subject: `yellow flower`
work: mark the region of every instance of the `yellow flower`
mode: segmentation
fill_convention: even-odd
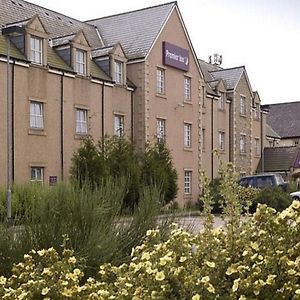
[[[46,295],[49,291],[50,289],[48,287],[44,287],[46,288],[43,288],[41,293],[42,295]]]
[[[235,266],[231,266],[227,269],[226,274],[226,275],[230,275],[237,272],[237,270]]]
[[[236,279],[235,279],[232,287],[232,291],[235,292],[238,290],[240,278]]]
[[[215,263],[214,262],[206,261],[205,262],[205,263],[208,267],[213,268],[215,268]]]
[[[0,285],[5,285],[6,284],[7,278],[3,276],[0,276]]]
[[[144,252],[142,255],[141,260],[149,260],[150,259],[150,255],[149,252]]]
[[[268,285],[272,285],[275,281],[273,280],[278,276],[276,275],[268,275],[266,282]]]
[[[163,271],[159,272],[158,271],[156,275],[155,278],[157,281],[161,281],[165,279],[165,276]]]
[[[287,273],[290,275],[295,275],[296,273],[297,272],[293,269],[290,270],[289,269]]]
[[[251,242],[250,244],[251,248],[257,251],[259,250],[259,247],[257,243],[255,242]]]
[[[296,210],[300,208],[300,201],[295,200],[293,201],[291,206],[295,209],[296,209]]]
[[[215,289],[212,284],[209,283],[207,289],[210,293],[215,293]]]
[[[210,280],[209,276],[206,276],[202,277],[202,278],[200,282],[203,283],[208,283]]]
[[[297,289],[295,292],[296,295],[300,295],[300,289]]]
[[[73,256],[69,258],[68,261],[69,264],[75,264],[76,262],[76,258]]]
[[[184,262],[184,260],[185,262],[187,258],[185,256],[181,256],[179,260],[180,263]]]
[[[74,275],[78,276],[81,275],[81,271],[77,268],[73,270]]]
[[[43,255],[47,252],[43,249],[38,251],[37,252],[39,256],[45,256]]]
[[[192,297],[192,300],[200,300],[200,296],[198,293],[196,294]]]

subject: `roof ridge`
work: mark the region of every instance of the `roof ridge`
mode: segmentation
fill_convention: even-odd
[[[30,5],[32,5],[43,9],[50,12],[54,13],[63,17],[65,17],[81,23],[87,25],[92,28],[94,28],[94,26],[85,22],[75,18],[61,13],[45,7],[28,1],[24,0],[14,0],[20,2],[24,2]],[[35,13],[38,15],[39,15],[39,13]]]
[[[208,72],[220,72],[229,70],[238,69],[240,68],[245,69],[245,66],[243,65],[241,66],[233,67],[229,68],[225,68],[218,70],[213,70]]]
[[[177,6],[177,1],[173,1],[165,3],[164,3],[148,7],[146,7],[130,11],[114,14],[98,18],[96,18],[84,21],[86,23],[90,22],[104,19],[117,16],[124,15],[140,11],[144,11],[144,10],[156,8],[162,6],[166,6],[172,4],[176,4]]]
[[[290,102],[284,102],[276,103],[264,104],[264,106],[268,106],[279,105],[284,105],[291,104],[300,103],[300,101],[292,101]]]

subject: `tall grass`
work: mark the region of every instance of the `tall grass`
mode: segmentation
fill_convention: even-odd
[[[14,262],[21,261],[24,254],[33,249],[40,249],[54,247],[57,251],[61,251],[64,245],[73,249],[84,265],[87,276],[97,273],[99,263],[108,262],[118,264],[128,260],[132,247],[141,243],[146,231],[157,226],[156,218],[159,213],[162,196],[159,190],[155,186],[144,188],[140,191],[141,199],[133,214],[126,217],[122,216],[122,201],[127,191],[127,184],[124,179],[119,180],[107,180],[96,189],[92,189],[87,185],[81,188],[68,184],[63,183],[53,187],[31,185],[15,186],[13,190],[12,205],[13,209],[14,225],[10,228],[5,221],[5,193],[0,192],[0,217],[2,221],[0,225],[0,273],[8,274]],[[161,224],[164,228],[167,224]]]

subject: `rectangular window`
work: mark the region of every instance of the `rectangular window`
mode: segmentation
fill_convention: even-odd
[[[191,194],[192,190],[192,171],[184,171],[184,194]]]
[[[121,62],[117,61],[115,61],[115,80],[117,84],[123,84],[123,64]]]
[[[165,119],[157,119],[157,141],[159,142],[163,142],[165,141],[165,137],[166,129],[165,131],[166,123]]]
[[[75,70],[76,72],[81,75],[86,75],[86,53],[85,51],[76,49],[76,53]]]
[[[225,151],[225,132],[220,131],[219,134],[219,150],[224,151]]]
[[[156,90],[158,94],[165,94],[165,70],[160,68],[158,68],[157,71],[157,90]]]
[[[260,107],[258,103],[256,103],[256,105],[254,109],[254,118],[256,119],[260,119]]]
[[[255,138],[254,143],[254,152],[256,156],[259,156],[260,154],[260,142],[259,138]]]
[[[243,96],[241,96],[240,101],[240,114],[245,115],[246,115],[246,98]]]
[[[185,76],[184,79],[184,100],[187,101],[191,101],[191,78]]]
[[[114,134],[119,137],[125,136],[124,135],[124,116],[122,115],[115,115],[114,118]]]
[[[30,61],[33,63],[41,65],[42,63],[42,40],[41,38],[33,37],[34,36],[30,37]]]
[[[76,109],[76,133],[79,134],[86,134],[88,133],[87,120],[87,110],[83,109]]]
[[[219,104],[218,106],[220,110],[224,110],[225,108],[225,98],[226,96],[224,92],[220,92],[220,96],[218,104]]]
[[[43,115],[43,103],[34,101],[31,101],[30,104],[30,128],[33,129],[42,129],[44,128]]]
[[[191,143],[191,137],[192,125],[188,123],[184,123],[184,147],[189,148],[191,148],[192,144]]]
[[[205,136],[205,130],[206,129],[202,128],[202,134],[201,139],[202,149],[205,149],[205,145],[206,141]]]
[[[31,176],[30,181],[32,182],[43,183],[44,179],[44,168],[42,167],[31,167]]]
[[[242,134],[241,136],[240,134],[240,153],[246,153],[246,135]]]

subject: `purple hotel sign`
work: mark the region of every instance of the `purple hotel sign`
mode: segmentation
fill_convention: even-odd
[[[167,42],[163,42],[163,64],[166,65],[182,70],[187,71],[189,70],[189,51]]]

